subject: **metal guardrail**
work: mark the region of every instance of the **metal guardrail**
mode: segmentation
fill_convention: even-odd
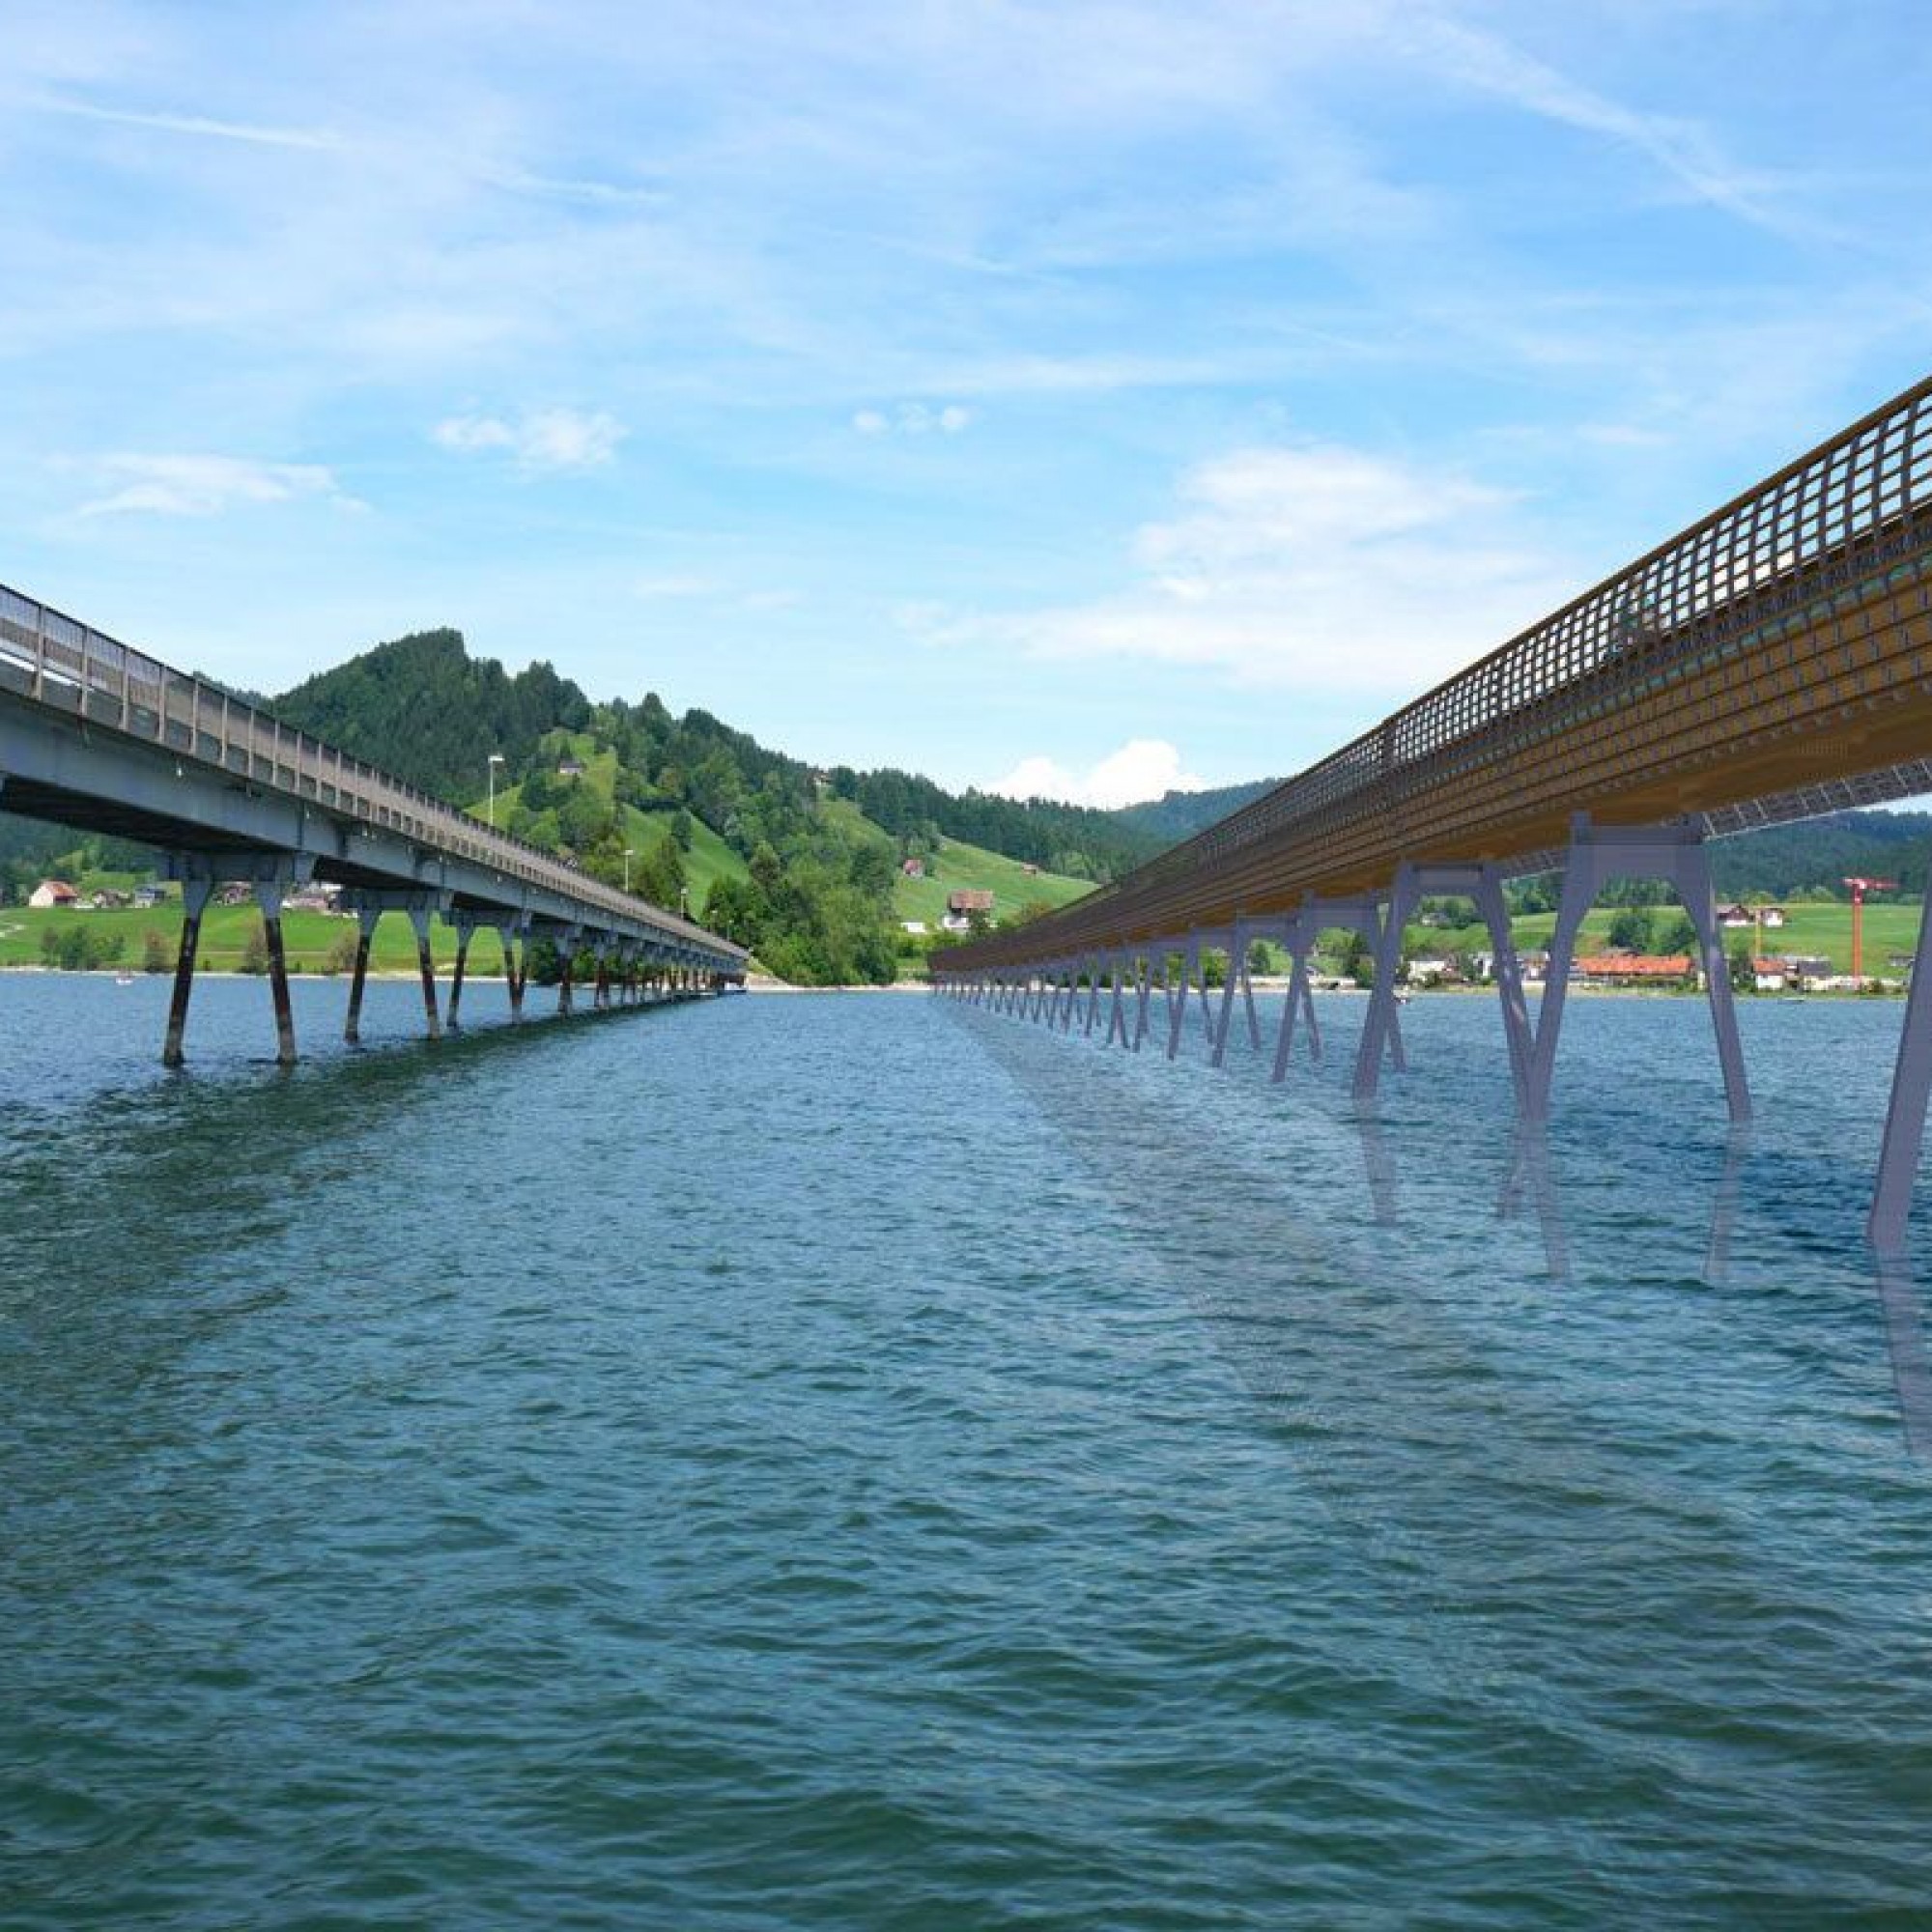
[[[1208,895],[1215,875],[1267,843],[1312,847],[1375,810],[1395,816],[1409,789],[1405,778],[1438,783],[1537,744],[1674,676],[1690,662],[1708,666],[1755,647],[1770,649],[1816,626],[1840,592],[1849,607],[1868,583],[1932,549],[1932,379],[1928,379],[1743,494],[1299,775],[1110,886],[1024,929],[1036,949],[1129,928],[1144,903]],[[962,968],[1011,950],[995,939],[953,950]],[[1742,825],[1754,816],[1743,806],[1733,808]]]
[[[629,922],[656,926],[670,940],[744,957],[743,949],[645,900],[609,886],[554,854],[479,823],[465,811],[291,726],[199,677],[181,672],[20,592],[0,584],[0,678],[34,700],[343,816],[375,826]]]

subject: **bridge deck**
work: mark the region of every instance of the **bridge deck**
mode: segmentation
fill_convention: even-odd
[[[1235,917],[1291,910],[1306,895],[1339,895],[1385,889],[1400,863],[1533,862],[1565,842],[1575,813],[1631,826],[1690,815],[1715,833],[1932,787],[1932,384],[1931,380],[1881,409],[1267,795],[1112,886],[1027,927],[935,954],[938,973],[970,972],[1229,924]]]
[[[668,911],[611,886],[280,721],[205,680],[181,672],[16,591],[0,586],[0,801],[9,810],[190,854],[301,854],[319,878],[357,887],[436,886],[452,909],[525,913],[658,944],[717,971],[742,977],[745,951]]]

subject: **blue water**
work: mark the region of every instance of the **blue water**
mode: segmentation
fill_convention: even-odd
[[[412,987],[374,987],[361,1055],[334,1048],[342,988],[298,989],[304,1065],[280,1075],[260,983],[210,980],[197,991],[185,1078],[156,1066],[166,987],[16,974],[0,997],[0,1925],[37,1927],[1172,1927],[1924,1926],[1932,1918],[1932,1447],[1919,1282],[1872,1272],[1859,1235],[1900,1009],[1894,1004],[1745,1004],[1758,1125],[1728,1136],[1705,1014],[1691,1002],[1573,1002],[1548,1145],[1515,1140],[1496,1014],[1485,1000],[1419,999],[1406,1014],[1413,1068],[1361,1120],[1345,1097],[1359,1000],[1324,1000],[1331,1058],[1275,1089],[1244,1045],[1213,1072],[1193,1030],[1175,1065],[924,998],[771,997],[509,1029],[497,986],[472,989],[469,1037],[426,1046]]]

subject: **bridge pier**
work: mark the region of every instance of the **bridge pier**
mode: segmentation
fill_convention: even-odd
[[[504,975],[512,1023],[520,1022],[523,1016],[523,1004],[528,965],[529,928],[527,921],[506,921],[498,922],[497,928],[502,953]],[[518,956],[519,942],[522,954],[521,967]]]
[[[554,940],[560,969],[557,1008],[558,1015],[570,1015],[574,1010],[574,973],[577,951],[582,939],[582,927],[575,923],[560,929]]]
[[[438,1008],[438,998],[431,946],[430,909],[425,903],[409,907],[409,916],[416,937],[418,965],[425,1013],[427,1036],[431,1040],[440,1040],[442,1029]]]
[[[452,917],[445,912],[445,920],[454,926],[457,936],[457,947],[453,966],[451,986],[444,1023],[450,1033],[461,1032],[460,1009],[465,980],[469,951],[479,923],[477,916],[464,911]]]
[[[162,1058],[163,1066],[176,1069],[184,1065],[183,1040],[194,979],[199,937],[204,912],[215,886],[213,878],[191,878],[182,881],[185,918],[179,949]]]
[[[263,920],[277,1033],[277,1064],[286,1066],[295,1065],[296,1053],[281,922],[281,901],[286,889],[312,878],[316,861],[312,854],[251,851],[169,853],[166,862],[168,876],[183,885],[185,918],[162,1057],[164,1066],[178,1068],[185,1064],[184,1036],[196,968],[200,931],[206,907],[216,884],[223,879],[246,880],[252,887]]]
[[[1868,1238],[1882,1256],[1901,1255],[1921,1156],[1928,1105],[1932,1093],[1932,895],[1927,895],[1921,919],[1879,1157],[1875,1188],[1867,1224]]]
[[[1555,1057],[1577,935],[1605,877],[1652,877],[1673,884],[1696,930],[1730,1119],[1736,1124],[1750,1119],[1750,1104],[1730,985],[1701,828],[1688,818],[1661,827],[1595,827],[1585,813],[1575,815],[1542,1005],[1525,1078],[1525,1115],[1534,1121],[1548,1118]]]
[[[286,1068],[297,1065],[297,1054],[282,926],[282,901],[287,879],[277,878],[255,883],[255,896],[263,921],[277,1037],[277,1065]]]
[[[374,932],[380,920],[382,908],[361,904],[356,909],[358,935],[343,1037],[347,1044],[359,1044],[359,1024]]]
[[[1249,952],[1255,938],[1249,923],[1237,912],[1230,936],[1227,970],[1213,1039],[1211,1065],[1218,1068],[1224,1065],[1237,986],[1244,1003],[1247,1028],[1252,1049],[1260,1050],[1261,1038],[1252,987]]]
[[[1308,961],[1320,933],[1317,925],[1305,911],[1296,913],[1287,923],[1283,938],[1291,959],[1291,979],[1270,1077],[1271,1084],[1279,1084],[1285,1079],[1297,1014],[1305,1016],[1312,1064],[1319,1066],[1323,1059],[1320,1026],[1313,1000]]]
[[[1371,1002],[1370,1023],[1391,1028],[1397,1025],[1395,978],[1405,928],[1420,898],[1429,894],[1458,894],[1473,898],[1490,935],[1514,1094],[1520,1111],[1525,1105],[1534,1042],[1508,917],[1500,870],[1492,864],[1404,864],[1397,868],[1378,952],[1377,983]],[[1355,1089],[1358,1097],[1372,1097],[1376,1088],[1380,1047],[1364,1033]]]

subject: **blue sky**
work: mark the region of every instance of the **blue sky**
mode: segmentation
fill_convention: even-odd
[[[658,4],[42,6],[0,0],[0,578],[168,658],[269,690],[401,631],[447,622],[513,665],[543,655],[597,696],[659,691],[814,760],[907,764],[953,784],[1010,782],[1101,800],[1293,770],[1926,371],[1932,336],[1932,54],[1917,9],[1875,4],[1351,5]]]

